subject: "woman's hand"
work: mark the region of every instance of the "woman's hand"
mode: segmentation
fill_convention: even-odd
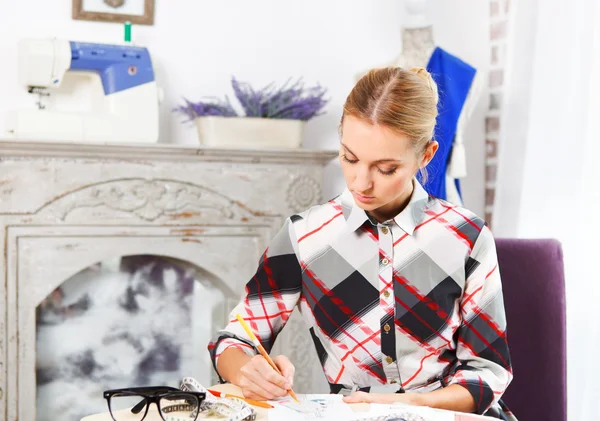
[[[286,356],[278,356],[272,359],[283,375],[279,375],[269,364],[265,358],[260,355],[256,355],[241,367],[234,383],[242,389],[243,396],[250,399],[261,400],[268,400],[286,396],[293,385],[293,380],[295,369],[293,365]]]
[[[415,406],[423,406],[420,398],[422,394],[409,392],[407,393],[368,393],[357,391],[359,392],[354,392],[349,395],[344,397],[343,400],[346,403],[376,403],[385,404],[402,403]]]

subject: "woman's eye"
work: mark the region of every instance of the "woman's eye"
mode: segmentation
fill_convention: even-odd
[[[379,168],[377,168],[378,172],[382,174],[383,175],[393,175],[395,173],[397,169],[395,168],[394,168],[390,170],[385,171]]]
[[[393,168],[389,170],[383,170],[377,167],[377,170],[380,174],[385,175],[392,175],[396,172],[397,168]],[[343,160],[348,163],[353,164],[358,162],[358,159],[349,159],[346,154],[343,154],[342,157]]]

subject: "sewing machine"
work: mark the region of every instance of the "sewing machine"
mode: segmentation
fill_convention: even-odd
[[[9,113],[6,124],[8,137],[27,140],[120,143],[154,143],[158,141],[159,119],[159,94],[149,53],[146,48],[126,45],[115,45],[77,42],[53,39],[43,40],[25,39],[19,43],[19,83],[27,87],[29,93],[38,97],[37,108],[14,111]],[[72,110],[60,110],[60,105],[71,101]],[[82,90],[87,92],[87,98],[82,97]]]

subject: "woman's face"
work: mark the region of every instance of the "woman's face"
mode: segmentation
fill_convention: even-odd
[[[361,208],[371,213],[377,218],[377,214],[384,215],[386,219],[396,216],[394,212],[404,206],[410,197],[413,189],[412,180],[419,168],[426,165],[431,159],[437,148],[437,142],[431,142],[422,158],[420,160],[407,136],[399,134],[384,126],[370,124],[352,116],[345,116],[342,125],[342,137],[340,151],[340,160],[342,169],[348,189],[352,192],[356,204]]]

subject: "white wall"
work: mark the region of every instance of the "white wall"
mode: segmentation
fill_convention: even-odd
[[[185,96],[194,99],[204,96],[231,94],[230,75],[259,87],[272,81],[283,83],[290,77],[303,77],[308,84],[319,83],[328,88],[331,99],[325,115],[308,123],[304,147],[335,149],[338,143],[337,128],[342,105],[354,82],[353,77],[359,70],[392,60],[401,49],[402,4],[400,0],[308,0],[297,2],[270,0],[211,2],[192,0],[156,0],[155,25],[150,27],[137,26],[133,28],[134,42],[149,47],[152,54],[158,81],[166,93],[161,116],[161,142],[188,144],[198,143],[193,128],[179,124],[181,118],[169,111]],[[17,83],[16,42],[21,37],[56,37],[74,40],[110,43],[122,41],[121,25],[71,20],[71,0],[0,0],[0,137],[3,132],[4,115],[7,110],[20,107],[32,107],[34,102]],[[430,0],[430,12],[438,44],[462,58],[482,71],[486,81],[489,59],[489,4],[478,0],[460,0],[452,2]],[[487,105],[487,96],[484,92],[466,133],[469,176],[464,185],[465,203],[476,213],[483,215],[484,179],[484,115]],[[326,173],[332,177],[325,192],[325,198],[335,195],[344,184],[335,165]]]

